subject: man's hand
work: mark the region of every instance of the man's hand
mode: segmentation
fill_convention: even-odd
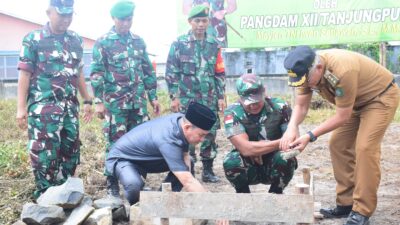
[[[289,148],[293,148],[299,150],[301,152],[302,152],[310,141],[310,136],[308,134],[304,134],[306,135],[303,135],[298,138],[294,141],[289,144]]]
[[[224,111],[226,107],[225,100],[223,99],[219,99],[218,102],[219,111],[224,112]]]
[[[27,129],[28,125],[27,124],[27,116],[28,114],[26,109],[25,108],[23,109],[17,109],[17,113],[16,118],[18,127],[23,130]]]
[[[170,105],[172,113],[173,112],[179,112],[180,110],[180,102],[179,98],[175,98],[175,99],[171,101],[171,105]]]
[[[213,16],[219,20],[223,20],[226,14],[226,10],[218,10],[220,11],[215,11],[213,15]]]
[[[261,154],[260,156],[255,156],[251,157],[251,158],[255,164],[259,165],[263,165],[263,162]]]
[[[290,147],[290,143],[291,143],[299,137],[299,132],[298,127],[294,128],[289,128],[288,126],[288,128],[280,140],[280,146],[279,146],[282,151],[287,151]]]
[[[88,104],[84,104],[83,111],[83,118],[84,122],[88,123],[89,122],[91,121],[93,116],[92,105]]]
[[[150,102],[151,106],[153,107],[153,111],[155,114],[155,115],[159,116],[160,114],[160,105],[158,101],[159,100],[154,100]]]
[[[95,113],[99,119],[104,119],[105,117],[105,107],[103,103],[98,103],[97,105],[96,103],[95,109]]]

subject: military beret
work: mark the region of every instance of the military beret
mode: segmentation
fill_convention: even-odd
[[[191,102],[189,105],[185,115],[185,118],[190,122],[197,127],[202,129],[208,131],[212,128],[215,123],[217,119],[217,118],[214,112],[209,108],[208,107],[196,102]]]
[[[121,19],[126,17],[133,16],[133,12],[135,8],[135,4],[131,1],[127,0],[121,0],[114,4],[110,11],[111,16],[116,18]]]
[[[240,97],[242,102],[244,105],[248,105],[259,102],[263,99],[264,90],[265,90],[263,85],[260,79],[254,74],[245,74],[238,78],[236,82],[236,86],[237,92]]]
[[[308,74],[309,70],[313,63],[316,55],[314,51],[308,46],[299,46],[289,52],[287,56],[284,61],[284,67],[287,69],[289,78],[288,82],[289,86],[295,87],[300,86],[304,83],[306,79],[306,75]]]
[[[207,6],[203,5],[197,5],[193,7],[190,12],[188,16],[188,19],[191,19],[197,17],[208,17],[209,13],[209,8]]]
[[[50,6],[53,6],[56,10],[58,14],[72,14],[73,12],[73,10],[74,0],[50,0]]]

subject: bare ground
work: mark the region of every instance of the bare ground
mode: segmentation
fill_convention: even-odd
[[[382,176],[378,196],[378,205],[376,211],[370,220],[372,225],[396,225],[400,224],[400,150],[399,143],[400,124],[394,122],[387,131],[382,146],[382,158],[381,162]],[[327,143],[329,135],[326,135],[319,138],[317,142],[310,144],[304,152],[298,157],[299,167],[294,178],[284,192],[287,194],[294,193],[294,185],[302,180],[301,168],[306,167],[310,167],[314,176],[315,188],[314,190],[316,202],[321,202],[323,207],[335,206],[335,183]],[[32,177],[22,180],[1,180],[0,187],[4,194],[2,201],[7,203],[0,206],[0,224],[10,224],[18,219],[23,204],[30,201],[30,195],[33,189],[33,179]],[[97,152],[87,153],[83,148],[81,164],[77,172],[78,176],[84,179],[87,194],[99,199],[105,195],[105,186],[104,178],[102,174],[103,162],[103,150],[99,148]],[[224,177],[222,166],[222,160],[224,156],[231,148],[229,141],[224,137],[223,132],[219,131],[217,141],[220,147],[220,152],[218,155],[214,166],[214,170],[221,179],[220,183],[214,184],[205,183],[206,188],[214,192],[234,192],[234,190]],[[158,189],[165,174],[149,174],[146,185],[154,189]],[[328,225],[343,224],[346,219],[326,219],[322,220],[317,220],[315,224]],[[87,132],[81,134],[84,139],[93,144],[97,142],[94,133]],[[264,185],[256,185],[251,187],[252,192],[267,192],[268,187]],[[201,179],[201,163],[196,163],[196,178]],[[304,125],[302,128],[303,132],[312,129],[315,125]],[[116,222],[113,224],[124,225],[129,224],[126,222]],[[257,225],[278,224],[283,223],[257,223]],[[237,222],[233,224],[250,224],[255,225],[255,223]]]

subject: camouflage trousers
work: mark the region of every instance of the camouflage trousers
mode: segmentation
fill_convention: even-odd
[[[36,185],[36,189],[34,193],[34,197],[37,198],[45,191],[52,186],[63,184],[67,179],[69,177],[74,175],[76,168],[80,161],[80,152],[79,125],[78,114],[72,115],[66,113],[62,114],[51,114],[49,113],[40,115],[28,117],[28,136],[29,138],[28,149],[30,153],[30,158]]]
[[[293,176],[295,169],[297,169],[297,160],[294,158],[287,160],[282,159],[281,153],[278,150],[262,156],[263,165],[259,165],[252,161],[250,158],[241,156],[238,150],[235,149],[226,155],[223,162],[223,166],[226,177],[236,190],[241,189],[250,185],[261,184],[271,184],[269,192],[278,193],[282,193],[283,189],[288,185]]]
[[[135,127],[148,120],[148,116],[141,113],[142,109],[122,109],[118,110],[113,110],[112,112],[106,109],[105,119],[103,125],[103,132],[106,142],[105,159],[107,159],[110,150],[112,145],[121,137]],[[104,170],[104,175],[109,176],[111,174]]]
[[[217,154],[217,150],[218,146],[216,143],[216,138],[217,130],[219,127],[219,119],[217,119],[217,121],[210,131],[206,136],[203,142],[201,142],[200,147],[200,159],[201,161],[214,160]],[[189,145],[189,152],[194,161],[198,161],[197,160],[195,149],[195,145]]]

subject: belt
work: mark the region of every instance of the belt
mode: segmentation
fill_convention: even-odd
[[[383,94],[395,84],[395,80],[394,78],[385,89],[385,90],[381,92],[378,96],[382,95]]]
[[[393,86],[394,86],[395,82],[395,79],[393,79],[385,89],[380,93],[376,96],[372,98],[362,105],[363,106],[354,107],[354,110],[359,110],[370,102],[377,97],[382,95],[387,91]]]

